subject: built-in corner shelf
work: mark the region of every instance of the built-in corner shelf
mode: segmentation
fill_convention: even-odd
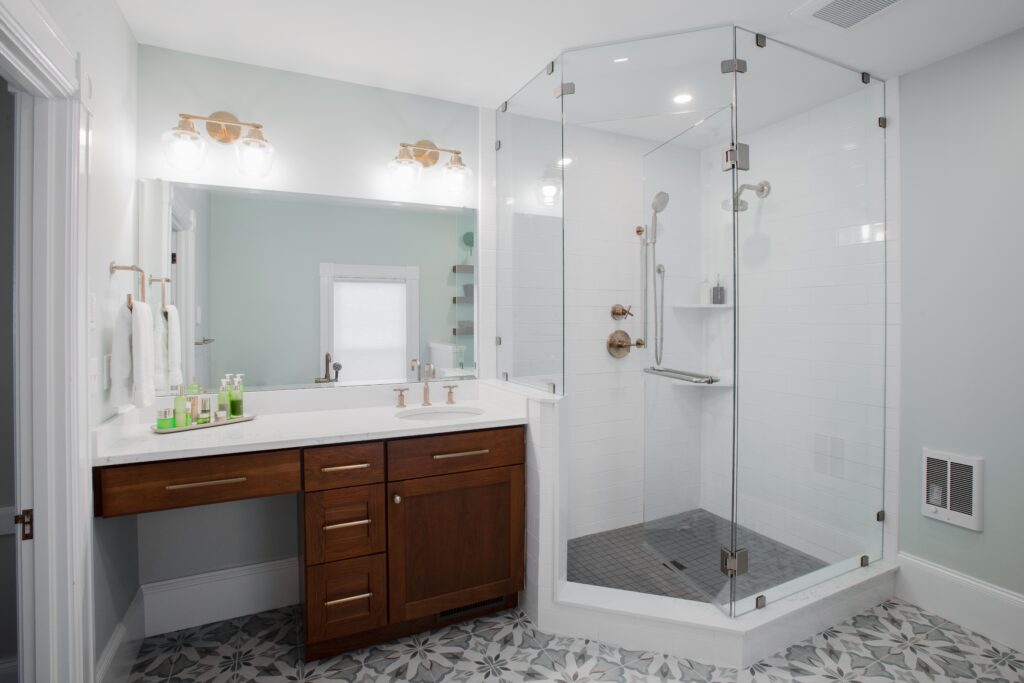
[[[733,304],[681,304],[679,305],[673,305],[672,308],[677,309],[689,310],[690,309],[697,309],[701,310],[706,309],[719,309],[728,310],[733,308]]]

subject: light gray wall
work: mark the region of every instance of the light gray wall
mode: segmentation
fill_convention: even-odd
[[[93,529],[94,546],[93,550],[94,620],[96,628],[95,655],[100,655],[118,624],[124,616],[140,585],[138,566],[137,520],[135,515],[108,519],[98,518],[94,520]]]
[[[14,96],[8,92],[6,82],[0,79],[0,509],[14,504],[14,459],[15,449],[13,324],[14,213],[13,208],[14,152]],[[14,535],[0,536],[0,660],[17,655],[16,585]]]
[[[901,79],[903,223],[903,345],[901,469],[901,550],[1017,592],[1024,592],[1024,536],[1020,533],[1024,514],[1024,440],[1017,429],[1024,414],[1024,316],[1024,228],[1021,217],[1021,161],[1024,157],[1024,79],[1024,30],[913,72]],[[985,458],[984,532],[978,533],[922,517],[920,510],[920,458],[924,446]]]
[[[324,371],[319,346],[319,266],[320,262],[420,267],[420,351],[409,357],[427,358],[429,341],[453,343],[455,279],[450,267],[463,259],[462,232],[475,230],[475,212],[395,207],[385,203],[347,203],[325,198],[298,199],[293,196],[212,191],[210,200],[209,261],[209,334],[217,341],[212,345],[210,385],[226,372],[245,372],[247,386],[267,386],[309,383]],[[458,343],[467,344],[467,362],[472,362],[472,338],[459,336]]]
[[[298,556],[299,521],[297,496],[292,495],[273,497],[151,513],[138,516],[138,547],[139,579],[142,584],[235,567]]]

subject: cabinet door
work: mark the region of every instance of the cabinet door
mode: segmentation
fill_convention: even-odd
[[[392,622],[412,619],[522,591],[524,570],[524,466],[518,465],[390,483],[388,487],[388,554],[390,605],[389,614]]]

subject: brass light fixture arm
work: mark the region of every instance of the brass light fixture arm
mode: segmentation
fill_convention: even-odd
[[[248,128],[263,129],[263,124],[253,122],[231,121],[227,121],[209,116],[201,116],[184,113],[179,113],[179,119],[194,121],[199,121],[221,125],[225,125],[236,126]]]
[[[419,144],[401,142],[399,147],[428,152],[443,152],[451,154],[461,155],[462,154],[461,150],[449,148],[420,146]],[[249,124],[241,124],[245,126]]]

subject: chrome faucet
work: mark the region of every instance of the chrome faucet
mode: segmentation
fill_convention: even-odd
[[[341,368],[340,364],[336,364],[337,366],[334,380],[331,376],[332,362],[332,356],[330,352],[325,353],[325,373],[323,377],[318,377],[313,380],[317,383],[330,383],[337,380],[337,375]]]
[[[436,369],[433,363],[427,363],[422,366],[423,374],[423,395],[422,406],[430,406],[430,379],[436,378]]]

